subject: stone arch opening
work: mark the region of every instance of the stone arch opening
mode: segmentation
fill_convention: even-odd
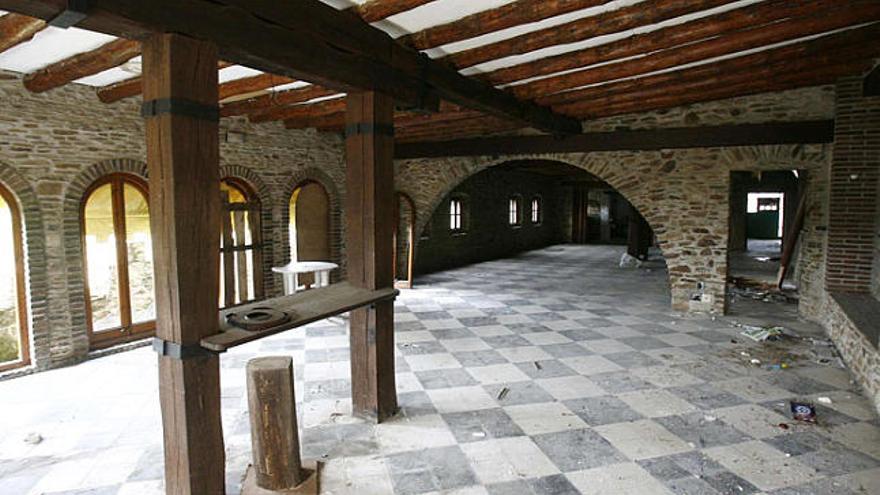
[[[652,266],[664,267],[662,227],[656,228],[649,212],[644,213],[641,205],[650,201],[638,193],[633,195],[636,185],[623,181],[628,190],[617,187],[618,179],[607,180],[589,167],[567,161],[544,159],[515,159],[484,163],[454,177],[433,193],[430,199],[418,194],[416,201],[427,202],[426,214],[418,219],[419,237],[416,260],[416,272],[422,274],[453,265],[433,262],[430,258],[441,257],[464,264],[502,257],[545,246],[568,243],[617,245],[617,259],[606,261],[618,267],[621,253],[628,251],[641,261],[629,260],[633,265],[648,260],[648,249],[650,245]],[[469,216],[468,228],[457,233],[449,226],[454,219],[446,215],[457,197],[471,198],[461,216]],[[501,210],[493,226],[487,226],[485,219],[478,218],[493,207]],[[511,198],[517,198],[516,221],[512,221]],[[624,248],[634,236],[636,251]],[[469,257],[460,257],[454,251],[468,251]],[[491,244],[493,248],[481,253],[483,246]],[[469,243],[468,237],[482,239]],[[533,216],[535,203],[540,210]],[[539,229],[548,233],[538,236]],[[484,229],[493,230],[485,236]]]

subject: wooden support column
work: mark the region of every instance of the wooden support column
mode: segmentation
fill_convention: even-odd
[[[394,175],[393,164],[393,99],[374,92],[348,94],[346,118],[346,246],[348,279],[353,285],[370,289],[390,288],[393,284]],[[397,412],[397,400],[395,378],[393,319],[393,301],[384,301],[367,308],[351,311],[350,328],[352,390],[353,411],[356,415],[383,420]]]
[[[225,459],[220,410],[219,358],[198,346],[201,338],[218,332],[219,250],[220,224],[219,183],[219,149],[217,111],[217,49],[213,45],[174,34],[155,34],[143,43],[143,73],[152,238],[154,260],[157,316],[155,348],[159,351],[159,387],[164,436],[166,494],[225,494]]]

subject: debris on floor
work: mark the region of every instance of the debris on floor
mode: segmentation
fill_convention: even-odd
[[[828,397],[823,396],[817,398],[817,401],[823,404],[832,404],[832,400]]]
[[[816,423],[816,412],[815,407],[813,404],[802,402],[791,401],[790,406],[793,419],[803,422],[810,423]]]
[[[43,441],[43,437],[38,433],[32,432],[25,436],[24,441],[26,444],[33,445],[37,445]]]
[[[780,338],[784,335],[784,328],[780,326],[766,326],[762,327],[747,325],[742,325],[743,330],[741,334],[757,342],[762,342],[768,340],[776,340]]]
[[[621,268],[638,268],[642,266],[642,261],[637,258],[632,256],[627,253],[623,253],[620,259],[619,266]]]
[[[731,277],[728,292],[730,299],[741,298],[757,300],[765,302],[784,303],[797,301],[796,293],[786,290],[781,290],[773,284],[741,277]]]
[[[502,400],[506,397],[510,390],[508,387],[503,387],[499,392],[497,396],[497,400]]]

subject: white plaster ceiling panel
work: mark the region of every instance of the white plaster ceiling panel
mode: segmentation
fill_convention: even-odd
[[[75,28],[63,29],[48,27],[35,35],[31,41],[17,46],[0,54],[0,68],[21,73],[30,73],[56,62],[75,55],[93,50],[115,39],[115,37],[100,33]]]
[[[258,70],[239,65],[234,65],[220,70],[218,76],[220,84],[222,83],[263,74],[263,72]]]

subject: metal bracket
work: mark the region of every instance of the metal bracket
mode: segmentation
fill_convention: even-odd
[[[202,347],[198,344],[193,344],[183,345],[173,342],[167,341],[155,336],[152,341],[152,347],[159,355],[169,357],[180,360],[207,357],[216,355],[216,353]]]
[[[209,105],[186,99],[166,98],[146,101],[142,103],[141,112],[142,117],[149,118],[165,114],[170,114],[195,118],[212,122],[219,122],[219,109],[217,106]]]
[[[361,123],[347,124],[345,128],[345,136],[349,137],[366,134],[376,134],[394,137],[394,128],[393,124],[386,124],[367,122],[369,123]]]
[[[67,0],[67,7],[55,17],[48,22],[49,25],[55,27],[63,29],[67,29],[74,26],[84,20],[87,16],[87,12],[89,9],[89,0]]]

